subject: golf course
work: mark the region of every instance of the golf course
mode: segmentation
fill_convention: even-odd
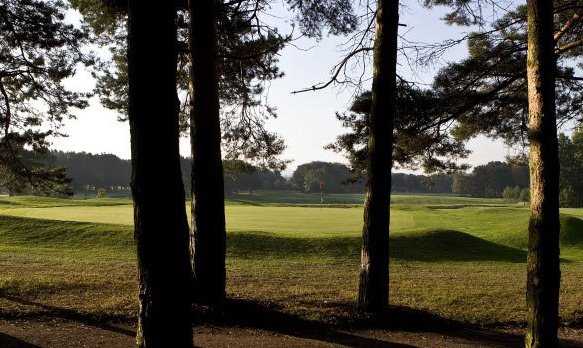
[[[391,306],[429,314],[443,319],[481,327],[524,327],[526,315],[525,294],[527,230],[529,211],[523,204],[506,202],[502,199],[482,199],[448,196],[395,195],[392,199],[390,250],[390,280]],[[0,197],[0,262],[3,271],[0,275],[0,317],[21,319],[60,316],[104,322],[135,322],[137,306],[137,277],[131,201],[126,199],[63,199],[27,197]],[[354,194],[329,195],[323,205],[318,194],[258,192],[253,194],[237,195],[226,202],[228,236],[227,249],[227,294],[229,299],[263,304],[281,313],[312,322],[340,324],[351,320],[357,289],[360,257],[363,195]],[[583,209],[562,209],[561,214],[561,240],[562,274],[560,313],[563,327],[577,327],[583,324]]]

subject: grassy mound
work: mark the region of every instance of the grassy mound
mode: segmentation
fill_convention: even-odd
[[[496,200],[476,200],[464,197],[440,197],[400,196],[391,213],[391,300],[393,304],[430,312],[443,317],[472,323],[491,324],[522,323],[526,315],[524,296],[526,234],[529,212],[527,208],[514,205],[504,207]],[[134,318],[136,305],[136,271],[132,230],[132,207],[127,200],[62,200],[28,197],[0,198],[0,220],[0,316],[46,315],[50,313],[88,316],[92,318]],[[228,234],[227,289],[230,297],[275,304],[288,313],[316,320],[331,320],[345,315],[345,304],[352,305],[358,285],[363,208],[302,207],[298,206],[281,207],[259,202],[233,202],[227,209]],[[581,317],[583,270],[583,210],[562,210],[562,256],[569,261],[562,264],[561,316],[565,320],[576,320]]]
[[[11,208],[26,207],[30,208],[51,207],[83,206],[92,206],[96,207],[105,206],[114,206],[131,204],[131,200],[127,199],[111,198],[93,199],[82,199],[64,198],[50,197],[28,196],[21,196],[9,197],[5,196],[0,198],[0,208]]]
[[[399,259],[430,262],[445,261],[492,261],[515,262],[525,262],[526,258],[526,252],[520,249],[499,244],[479,238],[463,232],[452,230],[428,230],[430,231],[412,232],[405,234],[399,234],[391,239],[390,249],[392,257]]]
[[[307,193],[291,191],[264,191],[260,190],[252,193],[239,193],[228,196],[228,200],[233,202],[260,203],[291,205],[302,204],[308,205],[315,204],[320,204],[321,200],[320,193]],[[426,194],[393,194],[391,197],[392,204],[423,205],[429,204],[434,205],[446,205],[450,204],[463,205],[486,205],[501,204],[508,205],[508,202],[499,198],[479,198],[455,196]],[[364,194],[356,193],[337,193],[335,194],[325,194],[324,203],[333,205],[342,204],[355,205],[364,203]]]
[[[562,246],[575,247],[583,249],[583,220],[579,218],[573,216],[565,215],[561,215],[561,233],[560,238]]]
[[[58,249],[66,249],[80,251],[94,249],[101,249],[105,251],[122,252],[133,251],[132,229],[128,226],[65,221],[35,219],[7,216],[0,216],[0,244],[7,246],[18,246],[33,249],[43,248]]]
[[[524,262],[527,254],[522,250],[502,245],[478,238],[463,232],[447,230],[431,230],[433,231],[412,232],[396,234],[390,238],[390,253],[392,258],[410,261],[432,262],[463,261],[483,261]],[[230,255],[238,257],[254,259],[255,258],[281,258],[300,257],[313,259],[322,258],[350,258],[357,260],[360,252],[361,242],[361,237],[311,238],[288,238],[268,233],[238,233],[230,235],[228,242]]]
[[[321,198],[320,193],[307,193],[291,191],[256,191],[252,193],[239,193],[229,196],[228,200],[235,202],[257,203],[286,204],[292,205],[299,204],[321,204]],[[347,193],[345,194],[325,194],[325,204],[362,204],[364,201],[364,195],[356,193],[354,194]]]
[[[94,251],[131,253],[134,249],[130,226],[66,221],[46,220],[6,216],[0,216],[0,244],[7,246],[18,246],[35,249],[43,248],[73,250],[77,252]],[[526,254],[521,250],[487,241],[463,232],[448,230],[433,230],[431,231],[397,233],[391,237],[391,256],[396,259],[428,262],[451,261],[488,261],[523,262]],[[313,259],[346,258],[357,260],[360,252],[361,237],[313,237],[297,238],[265,232],[238,232],[229,234],[228,248],[231,256],[250,259],[259,258],[298,258]]]
[[[478,200],[466,206],[466,197],[429,197],[427,199],[446,204],[395,204],[391,210],[391,226],[392,254],[395,258],[433,262],[444,261],[523,261],[523,250],[527,249],[528,208],[512,206],[501,207],[492,200],[487,204]],[[274,203],[246,202],[233,202],[227,208],[230,253],[237,256],[308,257],[346,257],[358,259],[362,221],[362,207],[319,205],[281,207]],[[36,197],[0,198],[0,244],[13,244],[26,242],[27,246],[79,248],[132,249],[131,242],[132,208],[128,201],[117,199],[93,199],[83,200]],[[583,219],[563,210],[561,242],[563,255],[572,260],[583,260]],[[416,201],[420,196],[397,196],[398,199]]]

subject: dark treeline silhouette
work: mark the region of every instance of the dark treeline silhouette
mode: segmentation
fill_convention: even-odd
[[[445,174],[423,175],[410,174],[396,173],[392,173],[392,192],[399,193],[417,193],[424,194],[422,193],[448,194],[452,193],[453,176]]]
[[[223,160],[224,178],[224,188],[227,196],[243,191],[251,193],[257,190],[289,190],[293,189],[290,181],[283,177],[280,172],[256,166],[240,160]]]
[[[515,187],[524,188],[528,187],[529,183],[528,165],[522,162],[514,163],[512,161],[506,162],[494,161],[484,165],[476,166],[470,173],[464,174],[457,174],[453,176],[452,187],[452,193],[457,194],[469,195],[475,197],[486,197],[491,198],[498,197],[502,197],[505,189],[509,187]]]
[[[131,172],[131,164],[129,160],[124,160],[112,154],[94,154],[83,152],[71,152],[53,151],[48,154],[48,162],[52,166],[65,168],[68,176],[73,180],[71,182],[72,188],[75,192],[94,191],[100,189],[104,189],[108,191],[128,191]]]
[[[298,166],[294,172],[290,180],[294,188],[303,192],[319,192],[322,190],[329,193],[358,193],[363,192],[364,186],[361,180],[353,180],[348,166],[338,163],[323,162],[319,161],[307,163]]]
[[[560,204],[564,207],[583,207],[583,128],[579,127],[575,131],[570,138],[563,134],[559,135],[559,149],[560,171]]]
[[[523,157],[515,157],[504,162],[495,161],[475,167],[467,173],[422,175],[418,174],[392,173],[391,190],[395,193],[420,194],[448,194],[488,198],[502,198],[527,201],[529,182],[529,172],[527,159]],[[284,177],[281,172],[257,166],[241,160],[223,160],[224,174],[224,191],[227,197],[240,193],[253,193],[257,191],[298,191],[308,193],[317,193],[322,190],[327,193],[364,193],[364,181],[354,177],[354,173],[349,166],[339,163],[316,161],[299,165],[289,178]],[[51,151],[43,157],[43,162],[54,168],[64,168],[71,181],[71,190],[77,194],[86,194],[91,195],[105,192],[108,196],[117,196],[128,195],[131,170],[130,160],[122,159],[112,154],[95,154],[80,152]],[[560,179],[561,190],[560,201],[562,207],[583,207],[583,160],[583,132],[578,128],[571,136],[560,134],[559,141],[561,174]],[[181,161],[182,173],[187,195],[190,191],[191,159],[182,157]],[[8,191],[13,194],[31,194],[22,181],[21,187],[11,187]]]
[[[223,160],[225,192],[227,196],[242,192],[252,193],[257,190],[284,191],[320,192],[320,182],[324,182],[324,190],[328,193],[364,193],[364,186],[362,180],[355,180],[349,167],[343,164],[317,161],[299,165],[290,178],[286,178],[278,171],[260,167],[241,160]],[[131,171],[131,161],[124,159],[112,154],[95,154],[84,152],[74,152],[52,151],[44,156],[43,161],[53,167],[66,169],[67,176],[71,179],[71,188],[76,194],[90,193],[103,190],[110,194],[129,194],[129,186]],[[452,193],[451,186],[453,180],[450,175],[433,175],[429,176],[412,174],[393,173],[393,191],[401,193]],[[190,190],[191,159],[181,158],[182,174],[187,194]],[[24,187],[20,190],[14,188],[13,193],[30,193]]]
[[[102,189],[110,193],[129,193],[129,187],[131,172],[131,161],[120,158],[112,154],[95,154],[84,152],[74,152],[52,151],[44,156],[43,161],[51,167],[66,169],[67,176],[71,179],[71,187],[75,193],[86,193]],[[290,182],[283,177],[280,172],[256,166],[240,160],[224,160],[225,193],[228,195],[242,191],[269,190],[292,190]],[[190,189],[191,159],[182,157],[181,161],[182,175],[187,193]],[[13,192],[18,194],[18,189]],[[23,189],[23,193],[28,192]]]
[[[228,196],[241,192],[247,192],[252,193],[259,190],[282,191],[300,191],[309,193],[320,192],[320,182],[324,183],[324,191],[328,193],[364,193],[364,187],[363,180],[354,179],[350,168],[344,164],[318,161],[308,163],[298,166],[291,177],[285,178],[280,172],[257,166],[241,160],[223,160],[225,193]],[[78,194],[91,193],[103,190],[112,195],[129,194],[129,185],[131,170],[130,160],[122,159],[112,154],[95,154],[84,152],[74,152],[52,151],[43,160],[53,167],[65,168],[68,176],[71,180],[71,189]],[[453,175],[424,175],[397,173],[392,174],[392,191],[399,193],[452,193]],[[182,174],[187,193],[190,189],[191,160],[183,157],[181,160]],[[19,191],[14,189],[13,193],[28,193],[26,189]]]

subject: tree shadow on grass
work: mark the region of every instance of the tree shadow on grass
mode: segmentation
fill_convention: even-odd
[[[507,346],[519,346],[523,344],[523,337],[520,335],[501,332],[445,318],[430,312],[403,306],[391,306],[387,310],[378,314],[369,316],[360,316],[357,326],[372,328],[381,328],[416,333],[429,332],[444,335],[451,336],[476,342],[476,344],[501,344]]]
[[[354,331],[371,329],[417,333],[433,333],[471,340],[479,344],[502,344],[511,345],[522,343],[522,337],[513,335],[509,335],[472,328],[444,319],[430,313],[401,307],[395,307],[374,317],[367,317],[359,316],[353,311],[352,306],[344,303],[329,304],[352,312],[351,319],[346,318],[332,324],[307,320],[295,315],[282,312],[278,307],[272,304],[238,300],[232,300],[225,307],[221,317],[217,318],[203,316],[198,318],[202,322],[210,322],[219,326],[238,326],[269,331],[280,334],[350,347],[415,347],[410,345],[392,342],[388,339],[381,339],[362,336],[354,333]]]
[[[294,337],[350,347],[387,347],[404,348],[415,347],[410,345],[363,336],[348,332],[339,327],[321,322],[308,320],[295,315],[280,311],[276,305],[265,302],[261,303],[252,301],[230,299],[225,305],[220,315],[205,311],[199,307],[195,310],[196,314],[196,322],[202,324],[211,324],[224,327],[240,327],[267,331],[278,334]]]
[[[581,315],[577,316],[573,319],[565,323],[565,326],[570,328],[579,329],[583,329],[583,314],[579,314]]]
[[[274,310],[273,306],[266,306],[246,301],[229,301],[224,311],[220,316],[205,314],[201,316],[198,310],[198,319],[194,323],[204,325],[220,323],[221,326],[244,327],[264,330],[296,337],[344,345],[354,347],[385,347],[408,348],[412,346],[364,337],[338,331],[331,327],[321,323],[308,321]],[[1,296],[4,298],[20,304],[39,307],[46,312],[27,317],[19,314],[18,319],[38,319],[55,318],[67,320],[134,337],[137,332],[109,324],[105,319],[100,319],[78,312],[73,309],[67,309],[31,301],[12,296]],[[41,348],[33,345],[28,345],[24,342],[0,333],[0,347],[17,348]]]
[[[77,322],[100,329],[129,336],[136,336],[136,331],[120,326],[112,324],[114,322],[127,322],[131,321],[130,318],[117,316],[98,316],[80,312],[75,309],[64,308],[45,304],[25,299],[15,296],[2,294],[0,297],[7,300],[23,305],[36,307],[44,311],[40,313],[32,313],[28,315],[25,313],[17,315],[17,319],[27,319],[54,318]],[[0,347],[4,347],[2,344]]]
[[[330,306],[335,311],[343,313],[344,316],[333,318],[329,321],[321,321],[309,320],[294,314],[284,312],[276,303],[229,299],[225,305],[221,313],[217,314],[200,307],[194,307],[194,324],[211,325],[223,327],[235,327],[262,330],[293,337],[352,347],[389,347],[406,348],[415,346],[391,341],[390,332],[403,332],[416,333],[421,337],[428,333],[463,339],[478,345],[489,345],[509,347],[520,347],[523,343],[523,335],[501,332],[444,318],[433,313],[401,306],[392,306],[385,311],[373,316],[358,315],[352,304],[347,302],[312,303],[313,306]],[[25,305],[38,307],[46,311],[27,318],[29,319],[58,318],[130,336],[135,336],[135,331],[111,324],[105,317],[94,317],[74,310],[52,306],[19,298],[14,296],[1,296],[4,298]],[[38,348],[38,347],[7,335],[0,333],[0,347],[15,348]],[[366,336],[366,330],[385,330],[389,332],[388,337],[382,339]],[[563,347],[578,347],[577,342],[563,341]],[[18,320],[27,319],[26,315],[19,315]],[[126,319],[126,323],[132,320]]]
[[[364,316],[357,313],[351,303],[338,302],[326,304],[345,314],[345,318],[335,318],[332,322],[312,321],[290,313],[285,313],[274,303],[231,299],[226,304],[220,316],[197,308],[197,322],[228,327],[240,327],[264,330],[289,336],[351,347],[415,347],[407,344],[391,342],[390,332],[406,332],[417,334],[420,339],[429,333],[464,340],[480,346],[520,347],[524,345],[524,338],[522,334],[504,332],[443,318],[433,313],[401,306],[392,306],[385,311],[373,316]],[[386,339],[366,337],[366,330],[383,330],[389,333]],[[562,347],[580,347],[576,342],[563,340]]]
[[[526,262],[526,252],[520,249],[510,247],[491,242],[460,231],[446,230],[433,230],[393,235],[390,239],[390,254],[392,258],[413,261],[435,262],[446,261],[485,261]],[[318,257],[351,258],[360,255],[361,237],[292,238],[276,236],[270,233],[252,232],[242,232],[228,235],[229,255],[244,258],[282,257],[280,258],[313,256]]]
[[[32,344],[26,342],[11,336],[1,333],[0,334],[0,347],[5,348],[40,348],[39,346]]]
[[[402,306],[391,306],[388,310],[376,316],[366,318],[360,322],[371,327],[386,327],[396,330],[412,332],[431,332],[439,334],[452,336],[474,342],[478,345],[484,344],[507,347],[524,347],[524,335],[515,332],[520,331],[522,325],[515,323],[508,323],[505,328],[514,328],[513,332],[504,332],[496,330],[496,327],[482,327],[441,317],[434,313]],[[580,343],[566,339],[562,339],[559,347],[568,348],[572,348],[581,347]]]

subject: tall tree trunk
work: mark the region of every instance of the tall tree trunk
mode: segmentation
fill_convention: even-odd
[[[526,347],[558,347],[557,335],[560,279],[559,240],[560,225],[559,212],[559,167],[555,101],[555,67],[553,29],[553,2],[545,0],[528,0],[528,54],[527,63],[529,115],[531,215],[529,226],[527,285],[528,329],[526,337]]]
[[[130,0],[128,12],[128,42],[129,116],[131,137],[132,169],[131,185],[134,204],[134,230],[137,247],[139,286],[139,311],[137,337],[137,347],[192,347],[192,331],[190,313],[190,288],[191,272],[188,250],[188,228],[185,204],[185,194],[181,175],[178,139],[178,103],[176,89],[176,74],[177,62],[175,8],[174,2],[146,2],[138,0]]]
[[[368,158],[368,172],[367,193],[365,202],[363,236],[358,303],[359,309],[366,312],[377,312],[382,310],[388,305],[389,265],[389,237],[391,176],[393,140],[393,126],[396,110],[396,66],[398,23],[398,0],[378,0],[377,5],[372,94],[372,106],[369,123]]]
[[[193,161],[192,178],[192,211],[191,248],[192,266],[194,271],[195,301],[213,305],[220,305],[225,299],[225,276],[226,236],[224,202],[224,183],[220,141],[221,139],[217,74],[217,0],[190,0],[191,19],[191,59],[192,63],[191,74],[193,89],[191,112],[191,144]]]

